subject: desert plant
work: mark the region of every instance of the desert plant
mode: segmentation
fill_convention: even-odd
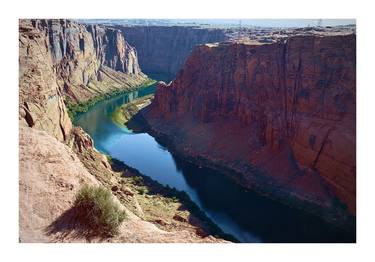
[[[143,178],[140,176],[135,176],[131,177],[132,180],[134,185],[143,185]]]
[[[110,191],[102,187],[98,186],[92,186],[84,185],[78,192],[74,203],[77,210],[78,221],[86,226],[95,234],[108,235],[112,236],[118,233],[119,227],[125,218],[126,216],[125,212],[121,210],[119,206],[113,201]]]
[[[137,189],[138,193],[142,195],[146,193],[146,192],[145,188],[141,187]]]

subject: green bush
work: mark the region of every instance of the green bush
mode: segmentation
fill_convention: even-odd
[[[76,196],[75,203],[75,207],[77,210],[78,221],[88,227],[91,231],[97,234],[106,235],[112,236],[118,233],[119,227],[123,221],[125,219],[126,215],[124,211],[120,210],[119,206],[113,201],[110,191],[102,187],[89,186],[85,185],[78,192]]]
[[[142,195],[146,193],[146,192],[145,188],[142,187],[137,189],[138,193]]]
[[[135,176],[131,177],[131,178],[134,185],[143,185],[143,178],[140,176]]]

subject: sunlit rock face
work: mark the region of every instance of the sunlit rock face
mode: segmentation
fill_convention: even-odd
[[[61,19],[42,20],[36,19],[30,20],[19,20],[19,53],[20,113],[19,117],[22,125],[34,127],[48,132],[60,140],[65,140],[72,127],[64,102],[67,98],[76,103],[86,101],[98,95],[121,89],[131,89],[143,83],[147,78],[140,70],[135,49],[127,43],[122,33],[118,30],[105,27],[83,25],[72,21]]]
[[[94,46],[96,54],[99,60],[102,64],[111,68],[118,71],[128,74],[133,74],[137,75],[141,73],[140,68],[138,64],[137,54],[135,48],[129,45],[125,39],[123,34],[118,30],[110,28],[106,28],[95,25],[88,25],[87,30],[91,33],[94,40]]]
[[[149,108],[142,113],[154,131],[172,137],[177,150],[193,157],[207,159],[216,165],[229,167],[241,174],[237,179],[244,185],[255,188],[273,195],[277,198],[296,198],[329,209],[337,209],[334,203],[337,196],[348,207],[351,214],[355,214],[356,194],[356,153],[355,149],[356,131],[356,35],[311,36],[295,36],[277,43],[267,44],[225,43],[217,45],[206,44],[195,48],[174,81],[170,84],[159,83],[154,101]]]

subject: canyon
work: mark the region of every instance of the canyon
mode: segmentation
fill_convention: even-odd
[[[62,19],[45,20],[41,19],[20,19],[19,24],[19,144],[20,148],[19,203],[20,218],[19,237],[20,242],[227,242],[219,237],[215,237],[210,233],[216,230],[202,213],[193,209],[194,205],[179,192],[168,190],[156,182],[142,176],[139,172],[121,163],[115,162],[95,149],[93,140],[80,128],[74,126],[68,112],[68,105],[84,103],[96,98],[138,89],[150,80],[140,69],[135,48],[128,44],[123,34],[118,30],[108,27],[85,25],[73,21]],[[112,199],[126,212],[127,220],[122,225],[116,237],[105,237],[87,234],[83,225],[77,224],[73,206],[75,195],[83,185],[102,186],[112,192]],[[158,203],[157,209],[151,203]],[[151,192],[144,195],[144,191]]]
[[[201,26],[139,26],[112,24],[102,25],[62,19],[19,19],[19,144],[20,242],[198,242],[221,243],[238,240],[222,231],[190,196],[146,175],[129,165],[103,153],[102,143],[117,142],[104,139],[95,144],[97,138],[89,136],[96,127],[110,133],[115,126],[109,115],[117,109],[117,132],[124,134],[124,127],[118,127],[131,118],[126,126],[148,132],[155,147],[164,152],[170,151],[195,165],[196,174],[217,170],[237,183],[233,188],[253,191],[274,200],[309,212],[351,232],[354,230],[356,209],[355,124],[356,41],[353,27],[314,29],[267,29],[257,28],[239,29]],[[75,194],[86,184],[110,189],[113,200],[128,214],[116,237],[88,236],[83,229],[75,223],[73,206]],[[167,75],[166,80],[157,84],[155,98],[151,75]],[[132,155],[128,143],[120,153]],[[87,110],[92,110],[81,122],[76,120]],[[86,124],[83,130],[77,123]],[[181,170],[181,163],[174,169]]]
[[[147,76],[140,72],[135,49],[126,42],[120,31],[96,26],[86,26],[67,20],[20,20],[19,33],[20,52],[19,59],[20,91],[19,95],[20,101],[20,118],[27,126],[35,126],[46,131],[61,140],[65,139],[72,127],[64,101],[74,103],[84,102],[99,95],[121,90],[132,90],[148,80]]]
[[[226,30],[215,28],[187,27],[179,26],[166,27],[165,26],[117,26],[117,28],[123,32],[130,44],[136,47],[140,65],[143,71],[153,73],[160,73],[174,75],[181,69],[186,59],[194,47],[200,44],[214,42],[222,42],[228,40],[229,36],[226,34]]]
[[[238,41],[240,39],[268,43],[277,42],[292,36],[299,35],[332,34],[343,34],[354,33],[356,29],[351,26],[345,26],[320,29],[318,28],[268,28],[246,27],[241,28],[223,27],[214,27],[210,25],[180,26],[176,25],[167,26],[147,25],[149,26],[139,25],[119,25],[118,23],[108,24],[121,31],[125,35],[128,42],[137,49],[137,53],[140,66],[144,72],[150,73],[165,74],[175,76],[182,67],[193,49],[198,45],[207,43],[226,42]]]
[[[223,171],[243,185],[275,199],[303,208],[338,224],[350,224],[350,217],[356,213],[356,168],[355,147],[356,47],[354,34],[342,35],[316,35],[308,36],[294,36],[280,42],[268,44],[256,42],[238,42],[214,44],[205,44],[195,48],[173,82],[167,84],[159,82],[154,101],[136,116],[138,122],[142,122],[146,130],[169,145],[176,152],[202,165],[210,166]]]

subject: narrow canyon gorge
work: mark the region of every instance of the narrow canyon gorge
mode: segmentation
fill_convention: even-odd
[[[178,170],[190,163],[194,165],[193,170],[216,171],[232,181],[245,192],[249,191],[293,209],[300,210],[348,233],[352,243],[355,232],[356,202],[356,36],[353,27],[334,27],[318,30],[306,29],[240,29],[199,26],[144,26],[86,23],[63,19],[20,19],[19,24],[19,119],[20,173],[19,182],[20,242],[202,242],[219,243],[255,240],[228,233],[194,196],[199,187],[187,193],[183,189],[169,185],[116,156],[116,154],[133,155],[146,144],[145,139],[133,148],[131,143],[122,145],[120,140],[112,140],[130,132],[126,138],[149,135],[148,139],[162,152],[167,151],[187,163],[171,169]],[[84,185],[101,186],[109,190],[113,199],[127,215],[116,236],[89,235],[75,220],[73,204],[76,193]],[[121,145],[121,152],[104,150],[103,143]],[[142,161],[157,163],[159,159],[152,159],[153,153],[145,150]],[[125,126],[111,121],[115,112],[121,121],[132,119]],[[246,201],[234,204],[247,209]],[[152,77],[157,75],[169,76],[164,78]],[[156,85],[154,80],[165,80]],[[269,241],[282,238],[264,238]],[[207,186],[216,184],[212,181]]]
[[[130,91],[135,90],[149,81],[148,77],[140,71],[135,48],[129,45],[120,31],[112,28],[97,26],[88,26],[67,20],[20,20],[19,29],[20,58],[19,77],[20,89],[19,93],[20,157],[20,179],[19,183],[20,197],[20,242],[219,242],[224,241],[206,233],[214,226],[206,225],[205,218],[197,211],[194,215],[183,206],[191,203],[180,199],[178,193],[168,191],[152,180],[143,183],[139,173],[120,164],[114,168],[106,156],[94,149],[92,139],[80,128],[74,127],[68,114],[67,103],[79,104],[99,96],[117,94],[116,91]],[[107,237],[87,235],[75,221],[72,207],[75,193],[84,185],[101,185],[112,191],[114,198],[127,213],[127,220],[116,237]],[[147,198],[139,192],[146,186],[154,191],[154,195]],[[155,201],[164,204],[158,209],[149,210],[148,206]],[[189,216],[189,221],[182,216]],[[125,172],[127,178],[122,178]]]
[[[149,124],[149,128],[159,136],[165,136],[176,149],[180,153],[198,161],[224,170],[229,167],[228,174],[232,175],[244,186],[255,189],[278,199],[296,200],[313,204],[309,209],[314,210],[315,206],[334,220],[339,220],[346,216],[336,200],[336,196],[347,206],[350,213],[355,216],[355,173],[355,101],[356,63],[355,35],[337,36],[295,36],[280,43],[259,45],[242,43],[220,44],[208,44],[197,47],[189,57],[184,67],[171,84],[160,83],[157,88],[155,99],[150,106],[141,113]]]
[[[132,45],[136,47],[140,65],[143,71],[153,73],[161,73],[175,75],[182,67],[193,48],[200,44],[215,42],[222,42],[228,40],[230,36],[225,29],[211,28],[173,26],[169,27],[163,26],[118,26],[117,28],[123,32],[123,34],[127,36],[127,41]]]
[[[64,101],[68,100],[76,103],[86,101],[96,96],[118,90],[132,90],[147,80],[147,76],[142,73],[139,67],[135,49],[126,42],[120,31],[114,29],[104,28],[97,26],[86,26],[67,20],[20,20],[19,31],[20,52],[19,56],[20,64],[19,70],[20,78],[20,120],[25,121],[28,126],[35,126],[47,132],[61,140],[65,140],[71,129],[71,122],[68,116]]]

